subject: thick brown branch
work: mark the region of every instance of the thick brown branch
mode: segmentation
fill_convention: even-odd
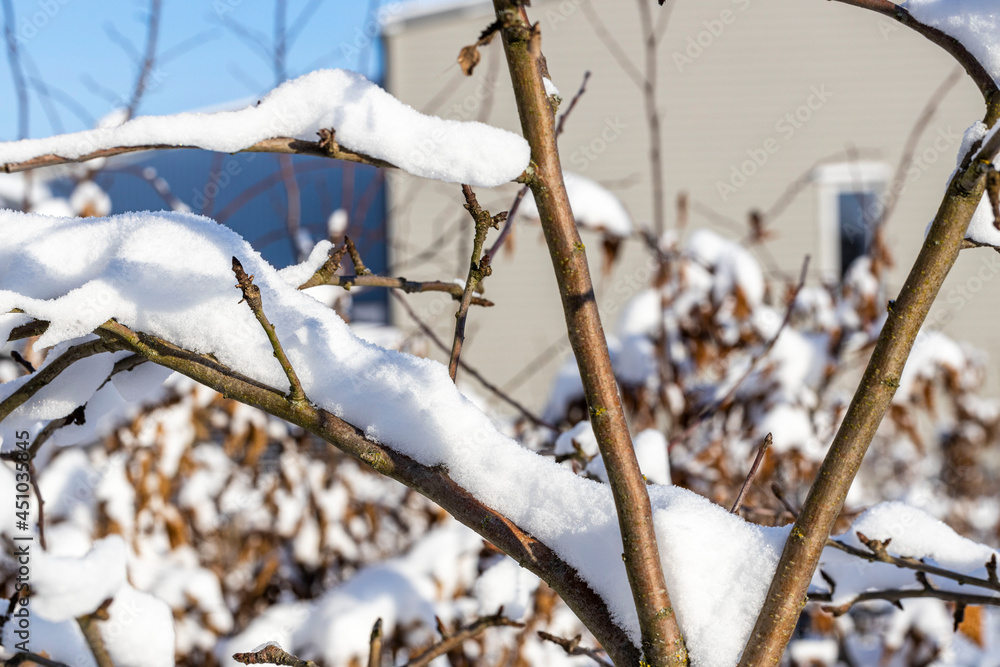
[[[953,177],[913,267],[883,327],[863,377],[786,543],[765,601],[741,659],[740,667],[778,664],[797,622],[811,579],[854,477],[898,386],[904,365],[923,322],[961,248],[970,221],[983,196],[985,177],[977,162]],[[996,119],[1000,106],[991,103],[986,117]],[[985,146],[976,157],[981,159],[987,151]]]
[[[110,603],[109,599],[94,613],[76,619],[98,667],[115,667],[106,648],[98,626],[99,620],[107,618],[106,608]]]
[[[188,351],[152,336],[134,332],[111,319],[96,331],[102,338],[117,347],[130,349],[153,362],[183,374],[229,397],[260,409],[305,429],[385,475],[407,485],[438,504],[458,520],[480,534],[521,565],[544,580],[562,597],[615,661],[621,664],[638,664],[640,654],[623,630],[612,622],[606,603],[581,579],[577,572],[549,548],[526,533],[502,515],[484,505],[448,476],[447,471],[422,465],[400,453],[366,439],[362,431],[328,412],[308,403],[292,404],[282,392],[254,381],[220,364],[211,358]]]
[[[569,338],[579,367],[592,425],[607,469],[624,546],[623,558],[639,620],[644,658],[652,667],[687,664],[687,652],[665,584],[646,486],[636,459],[609,356],[584,247],[580,239],[566,191],[556,144],[554,117],[545,92],[541,67],[541,35],[537,26],[528,25],[521,3],[510,0],[494,0],[495,10],[504,27],[502,37],[523,133],[531,148],[534,176],[529,180],[559,286]]]

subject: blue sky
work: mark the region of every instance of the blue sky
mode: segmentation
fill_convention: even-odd
[[[151,0],[0,0],[14,11],[13,33],[23,57],[23,70],[30,84],[28,136],[35,137],[83,129],[130,97],[145,46]],[[276,80],[272,49],[276,16],[276,0],[162,0],[157,63],[151,85],[138,110],[139,114],[164,114],[207,108],[256,97],[273,87]],[[287,0],[286,25],[297,35],[287,50],[286,65],[287,79],[324,66],[359,70],[376,79],[380,70],[380,56],[374,34],[378,7],[387,0]],[[5,41],[0,63],[0,140],[18,139],[18,107]]]

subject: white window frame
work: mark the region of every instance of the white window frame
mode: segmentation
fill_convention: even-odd
[[[839,206],[839,196],[844,193],[857,191],[872,192],[879,198],[883,195],[890,176],[890,167],[887,163],[872,161],[857,161],[819,165],[813,171],[810,178],[816,185],[818,204],[818,269],[824,282],[839,283],[841,279],[841,246]]]

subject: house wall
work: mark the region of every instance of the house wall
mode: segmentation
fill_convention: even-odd
[[[925,39],[871,12],[821,0],[701,0],[676,3],[656,61],[662,128],[668,227],[676,224],[673,202],[680,191],[687,192],[693,205],[688,228],[708,226],[731,238],[743,238],[750,209],[766,211],[819,161],[839,153],[846,160],[882,160],[894,171],[912,127],[934,92],[955,66],[948,55]],[[641,73],[644,66],[639,13],[636,3],[593,0],[591,13],[582,0],[535,0],[528,14],[542,24],[543,46],[552,79],[568,101],[588,69],[593,76],[559,143],[565,168],[602,182],[618,194],[638,222],[650,225],[652,200],[648,152],[649,138],[640,90],[595,32],[592,15],[615,37],[622,51]],[[541,406],[556,370],[569,353],[552,269],[537,225],[521,220],[512,252],[496,260],[485,293],[497,306],[472,311],[463,358],[530,405]],[[482,49],[483,61],[470,79],[462,76],[454,62],[461,46],[472,43],[493,17],[489,2],[391,25],[386,34],[386,85],[393,94],[419,110],[449,118],[483,121],[518,132],[519,124],[499,41]],[[457,187],[394,173],[390,177],[390,262],[396,272],[414,278],[465,278],[473,229]],[[983,115],[983,103],[974,85],[965,76],[943,101],[917,146],[918,164],[886,231],[897,264],[890,277],[888,295],[897,293],[939,203],[965,128]],[[1000,304],[997,255],[989,250],[964,251],[932,315],[939,328],[996,356],[1000,353],[1000,337],[990,318]],[[757,254],[771,279],[797,275],[805,254],[813,255],[810,281],[819,280],[819,188],[807,183],[779,216],[767,221],[775,236]],[[606,328],[613,332],[616,312],[649,278],[648,264],[638,242],[630,241],[612,274],[601,275],[600,237],[584,232]],[[429,295],[414,295],[409,301],[450,343],[454,305]],[[767,144],[774,152],[734,192],[719,187]],[[495,211],[508,208],[516,187],[479,191],[480,202]],[[393,319],[405,327],[408,317],[394,304]],[[809,120],[790,122],[785,115],[798,111]],[[652,6],[653,20],[662,20],[664,9]],[[798,108],[811,103],[808,115]]]

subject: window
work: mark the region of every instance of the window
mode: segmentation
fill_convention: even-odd
[[[840,282],[853,262],[859,257],[869,252],[874,232],[874,227],[879,221],[882,210],[882,194],[890,171],[886,164],[874,162],[853,162],[824,165],[815,169],[812,176],[817,186],[819,209],[818,213],[819,227],[819,269],[823,280],[827,282]]]

